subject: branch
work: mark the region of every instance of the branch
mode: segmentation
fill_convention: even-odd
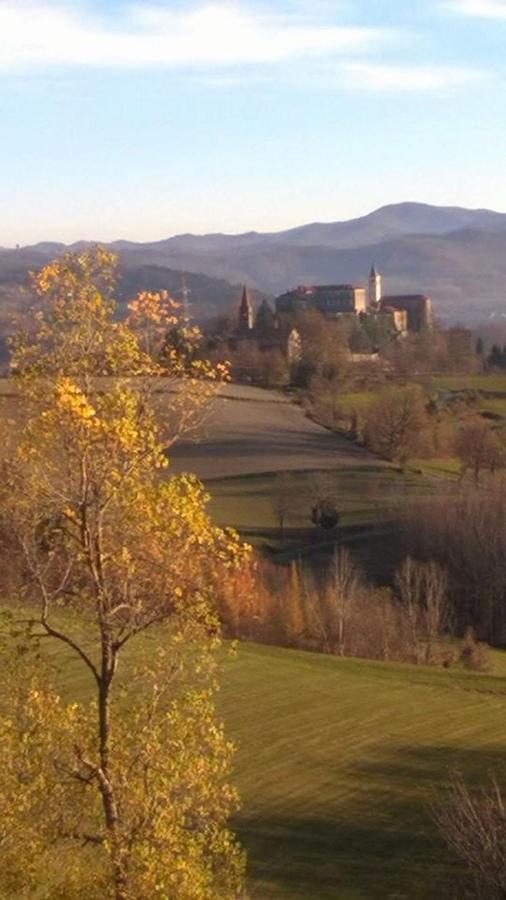
[[[46,619],[46,611],[44,611],[41,617],[40,624],[44,628],[47,635],[61,641],[71,648],[81,659],[85,663],[92,673],[96,681],[97,685],[100,685],[100,675],[94,663],[84,650],[71,638],[67,635],[50,626]]]

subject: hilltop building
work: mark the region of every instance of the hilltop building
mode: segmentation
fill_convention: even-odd
[[[247,288],[243,288],[238,313],[237,327],[231,342],[234,347],[244,341],[253,341],[260,350],[280,350],[292,362],[302,357],[302,342],[300,334],[295,326],[295,318],[298,313],[308,310],[316,310],[329,319],[343,319],[353,324],[358,319],[370,334],[381,334],[390,339],[401,338],[410,332],[420,332],[433,326],[433,312],[431,299],[423,294],[403,295],[383,295],[381,275],[373,264],[370,272],[367,289],[360,285],[346,284],[318,285],[302,285],[277,297],[274,311],[266,299],[261,302],[255,317]]]
[[[362,316],[389,317],[396,332],[401,335],[410,332],[418,332],[432,327],[433,323],[432,303],[429,297],[420,294],[406,295],[384,295],[381,275],[373,264],[369,276],[367,290],[362,286],[347,284],[300,286],[276,298],[276,314],[294,315],[301,310],[315,309],[327,317]]]
[[[367,306],[366,290],[362,287],[349,284],[300,286],[276,298],[276,313],[281,314],[294,314],[305,309],[315,309],[328,317],[346,314],[352,314],[356,315],[366,312]]]
[[[381,297],[380,302],[380,307],[384,310],[389,308],[395,310],[400,311],[405,313],[407,317],[407,331],[419,332],[431,328],[433,324],[433,311],[431,299],[425,295],[414,294],[416,295],[389,295]]]

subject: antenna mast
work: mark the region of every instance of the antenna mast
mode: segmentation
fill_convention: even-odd
[[[185,327],[189,327],[190,323],[190,309],[189,296],[191,292],[187,286],[186,281],[186,273],[182,273],[182,284],[181,293],[183,301],[183,319]]]

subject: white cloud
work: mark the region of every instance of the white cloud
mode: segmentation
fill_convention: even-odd
[[[395,65],[360,62],[343,63],[339,68],[344,78],[345,86],[350,88],[375,92],[383,92],[387,91],[396,92],[435,92],[453,88],[461,87],[488,77],[488,73],[466,68],[423,64],[417,65]]]
[[[204,4],[185,11],[172,12],[165,6],[130,6],[114,24],[68,7],[41,0],[0,0],[0,69],[41,66],[79,66],[113,68],[201,66],[225,67],[240,64],[272,64],[303,58],[316,58],[367,50],[382,38],[384,32],[374,28],[338,26],[299,15],[253,14],[234,4]]]
[[[466,16],[480,18],[496,20],[506,20],[506,0],[450,0],[442,5],[447,9],[454,11]]]

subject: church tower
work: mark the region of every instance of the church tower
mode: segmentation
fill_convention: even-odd
[[[244,286],[242,294],[241,303],[239,309],[238,330],[239,334],[243,336],[252,331],[253,327],[253,312],[246,286]]]
[[[377,305],[381,299],[382,295],[382,280],[381,276],[377,271],[375,266],[373,263],[370,274],[368,285],[368,305],[373,306]]]

